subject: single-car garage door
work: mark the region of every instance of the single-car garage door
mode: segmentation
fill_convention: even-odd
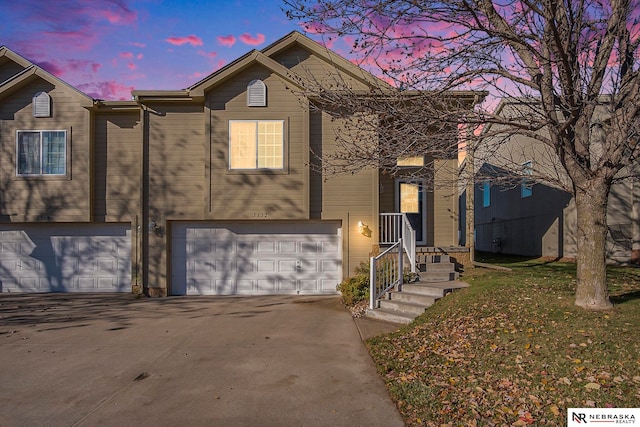
[[[131,224],[1,224],[0,229],[0,292],[131,292]]]
[[[239,223],[203,222],[183,223],[177,222],[172,227],[172,272],[171,293],[175,295],[193,294],[210,295],[301,294],[335,293],[342,276],[341,251],[341,231],[339,222],[269,222]]]

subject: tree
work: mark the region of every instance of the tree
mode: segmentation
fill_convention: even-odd
[[[526,106],[536,105],[518,118],[501,116],[480,110],[471,115],[468,108],[425,108],[421,116],[427,123],[460,123],[472,128],[494,123],[499,125],[501,134],[525,135],[536,140],[542,152],[550,153],[566,179],[536,170],[536,177],[566,188],[575,198],[577,217],[577,276],[576,305],[589,309],[608,309],[612,307],[607,293],[605,254],[607,200],[612,184],[622,178],[633,178],[640,148],[638,143],[640,96],[639,60],[640,26],[640,5],[638,0],[397,0],[379,1],[341,0],[285,0],[289,18],[300,20],[307,30],[323,34],[330,42],[335,36],[351,42],[353,56],[398,88],[415,90],[439,101],[450,90],[489,90],[493,96],[518,98]],[[403,104],[395,100],[379,110],[388,111]],[[391,155],[402,153],[401,143]],[[513,174],[522,176],[522,171],[514,169]],[[396,136],[395,141],[409,141]]]

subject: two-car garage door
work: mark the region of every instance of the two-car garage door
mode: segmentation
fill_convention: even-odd
[[[131,224],[1,224],[0,229],[0,292],[131,292]]]
[[[174,223],[172,230],[172,270],[171,293],[175,295],[244,295],[267,294],[312,294],[335,293],[342,276],[340,222],[263,222],[204,222]]]

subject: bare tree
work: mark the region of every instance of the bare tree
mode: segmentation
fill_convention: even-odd
[[[638,141],[638,110],[640,106],[639,51],[640,33],[638,0],[466,0],[433,1],[395,0],[371,2],[356,0],[285,0],[288,17],[301,21],[309,29],[330,39],[339,37],[352,43],[352,55],[399,88],[418,91],[441,100],[448,90],[488,90],[496,97],[507,96],[522,100],[526,113],[517,117],[481,111],[469,115],[469,108],[425,108],[420,117],[431,127],[438,122],[451,131],[453,122],[473,127],[496,123],[501,135],[525,135],[537,141],[541,151],[554,157],[555,172],[536,171],[539,177],[569,190],[575,198],[577,215],[577,278],[576,305],[589,309],[611,309],[606,283],[605,249],[607,200],[612,184],[621,177],[633,177],[640,148]],[[400,142],[387,155],[401,157],[403,143],[427,150],[434,138],[425,137],[421,146],[403,134],[389,139]],[[396,100],[376,110],[388,112],[404,104]],[[391,121],[407,128],[404,114]],[[522,171],[514,169],[513,174],[522,176]]]

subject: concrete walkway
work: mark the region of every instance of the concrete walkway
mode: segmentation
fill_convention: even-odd
[[[50,294],[30,295],[0,294],[0,425],[5,426],[178,426],[403,426],[402,421],[361,340],[359,329],[336,297],[174,297],[162,299],[137,299],[130,295],[96,295]]]

